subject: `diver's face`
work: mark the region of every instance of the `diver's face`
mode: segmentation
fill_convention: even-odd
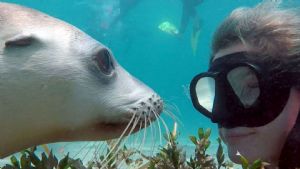
[[[300,105],[300,92],[293,88],[290,91],[290,95],[286,104],[283,110],[277,118],[269,123],[263,126],[259,127],[237,127],[229,129],[223,128],[219,128],[219,132],[222,139],[227,146],[228,150],[228,154],[230,158],[233,162],[240,163],[240,158],[236,155],[238,151],[242,155],[246,157],[249,161],[253,161],[259,159],[272,164],[277,165],[281,150],[289,132],[290,132],[295,123],[299,111]],[[232,53],[253,50],[248,47],[242,44],[237,44],[219,51],[218,51],[214,57],[214,59],[219,58]]]

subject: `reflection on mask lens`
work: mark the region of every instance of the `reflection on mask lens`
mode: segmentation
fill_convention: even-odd
[[[260,93],[257,76],[256,75],[250,68],[245,66],[241,66],[231,70],[227,75],[227,78],[236,96],[238,97],[245,108],[248,108],[253,105],[258,98]]]
[[[215,96],[215,81],[213,78],[209,77],[202,77],[204,78],[199,79],[196,85],[196,91],[197,97],[199,104],[210,112],[212,112],[213,105]]]

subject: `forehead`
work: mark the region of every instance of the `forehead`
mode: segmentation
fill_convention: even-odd
[[[214,58],[212,58],[212,62],[217,59],[230,54],[244,51],[253,51],[252,48],[251,48],[247,45],[245,45],[241,43],[237,43],[237,44],[232,45],[223,49],[218,50],[215,54],[216,55],[211,56]]]
[[[39,22],[51,22],[51,18],[45,14],[42,13],[32,9],[13,4],[4,3],[0,3],[0,17],[1,27],[12,26],[19,26],[17,25],[27,26],[31,24],[37,25]]]
[[[40,33],[49,34],[51,33],[51,36],[55,36],[55,33],[63,32],[65,35],[69,29],[73,29],[72,26],[38,11],[28,8],[13,4],[4,3],[0,3],[0,40],[4,40],[11,37],[17,34],[23,33],[27,33],[31,34],[32,33],[36,34]]]

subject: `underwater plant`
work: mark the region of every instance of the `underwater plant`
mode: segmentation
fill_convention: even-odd
[[[267,167],[269,164],[258,159],[259,160],[255,160],[251,165],[249,162],[245,157],[238,153],[237,155],[240,156],[241,166],[242,164],[242,169],[264,169],[266,165]]]
[[[167,141],[167,146],[159,150],[161,151],[157,153],[156,156],[152,157],[149,164],[148,169],[222,169],[220,168],[227,169],[233,169],[234,167],[233,163],[229,161],[225,161],[225,156],[223,151],[222,140],[219,138],[217,139],[218,143],[218,147],[215,158],[207,153],[207,151],[211,144],[210,138],[211,133],[211,129],[207,129],[199,128],[198,131],[198,137],[194,136],[189,136],[190,140],[195,146],[194,155],[187,160],[185,152],[180,146],[176,140],[178,136],[173,134],[175,133],[170,133],[169,136],[164,136]],[[268,164],[261,161],[262,160],[256,160],[251,165],[246,158],[239,154],[240,156],[242,169],[263,169]]]
[[[11,164],[8,164],[1,168],[2,169],[55,169],[91,169],[91,167],[85,167],[79,158],[75,160],[70,158],[69,159],[69,155],[67,155],[62,159],[59,162],[55,155],[53,155],[52,150],[48,156],[43,152],[40,159],[35,153],[36,149],[35,147],[29,150],[25,150],[21,152],[21,156],[19,160],[14,156],[11,156],[10,161],[11,159]]]
[[[198,128],[198,139],[194,136],[190,136],[190,139],[194,144],[196,146],[195,151],[195,156],[190,158],[190,160],[188,163],[189,166],[194,169],[200,168],[207,169],[216,169],[214,160],[211,156],[207,154],[207,150],[209,147],[211,143],[211,142],[209,139],[211,133],[211,129],[207,129],[204,133],[204,131],[201,127],[199,130]],[[220,162],[222,166],[223,165],[222,163],[224,159],[219,159],[219,155],[218,157],[218,162]],[[225,157],[223,156],[225,155],[221,154],[222,157]]]
[[[80,159],[71,159],[68,154],[59,161],[52,151],[47,155],[43,152],[40,158],[36,153],[36,147],[21,152],[20,160],[13,156],[11,158],[11,164],[6,165],[0,169],[101,169],[116,169],[120,168],[143,169],[229,169],[238,168],[232,164],[234,163],[225,160],[225,156],[223,150],[222,142],[220,138],[217,139],[218,147],[216,154],[216,158],[208,154],[207,151],[211,144],[210,137],[211,133],[211,129],[198,128],[198,136],[190,136],[189,138],[195,147],[193,155],[188,159],[184,150],[177,140],[178,136],[176,129],[172,132],[165,135],[166,145],[160,148],[154,156],[148,156],[133,148],[129,148],[124,145],[117,152],[113,142],[107,142],[107,151],[105,155],[100,155],[98,159],[89,162],[87,166],[84,165]],[[243,155],[238,154],[240,157],[242,169],[264,169],[267,164],[258,159],[251,164]]]
[[[187,161],[186,154],[180,146],[176,140],[177,136],[170,133],[168,137],[164,137],[168,140],[167,146],[161,149],[159,153],[154,157],[151,158],[150,163],[148,169],[215,169],[219,169],[222,167],[227,168],[231,168],[232,164],[228,162],[224,162],[225,156],[223,153],[223,147],[222,149],[221,139],[218,139],[219,145],[217,152],[217,158],[218,166],[216,165],[215,160],[212,156],[207,154],[207,150],[211,144],[209,139],[211,131],[212,130],[208,129],[204,132],[204,131],[201,127],[198,131],[198,138],[195,136],[190,136],[190,139],[195,146],[194,155]]]
[[[171,133],[169,135],[165,135],[165,140],[166,138],[167,142],[166,146],[160,149],[160,153],[159,151],[156,155],[157,156],[151,157],[149,164],[148,169],[182,169],[186,168],[186,163],[185,165],[186,157],[184,150],[178,146],[178,142],[176,142],[177,137],[178,136]]]
[[[147,159],[142,156],[139,151],[133,149],[129,149],[124,145],[122,149],[118,151],[111,151],[110,147],[109,149],[108,147],[107,150],[106,155],[101,155],[98,161],[96,161],[90,162],[90,166],[92,166],[96,168],[107,169],[116,169],[120,167],[120,166],[128,168],[139,168],[145,163]]]

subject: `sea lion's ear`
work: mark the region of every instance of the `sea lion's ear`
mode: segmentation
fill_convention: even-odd
[[[5,42],[5,47],[22,47],[31,45],[32,43],[35,39],[33,35],[29,34],[19,34],[9,39]]]

